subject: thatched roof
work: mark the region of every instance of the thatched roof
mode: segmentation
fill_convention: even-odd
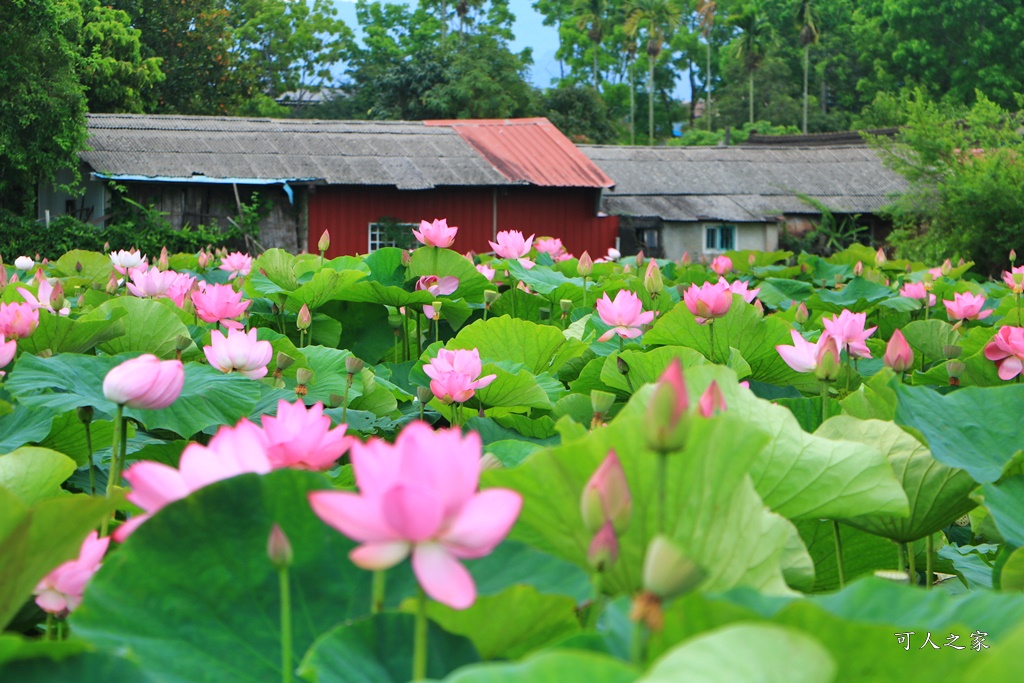
[[[655,148],[584,146],[580,149],[616,182],[615,189],[604,192],[604,211],[616,215],[655,217],[670,221],[717,220],[735,222],[762,222],[783,214],[817,214],[817,210],[800,200],[798,194],[806,195],[822,203],[835,213],[873,213],[889,202],[889,197],[907,189],[904,179],[885,167],[871,148],[850,146],[800,148],[796,147],[671,147]]]
[[[339,121],[182,116],[90,114],[88,120],[90,150],[80,156],[93,170],[111,177],[147,180],[212,182],[235,179],[240,182],[305,181],[328,184],[390,186],[411,190],[447,186],[501,186],[531,184],[571,187],[600,187],[611,182],[545,119],[479,122],[508,139],[525,139],[533,149],[533,157],[552,168],[541,178],[537,168],[520,169],[514,175],[466,139],[465,129],[474,127],[474,121],[460,121],[458,126],[417,122],[370,121]]]

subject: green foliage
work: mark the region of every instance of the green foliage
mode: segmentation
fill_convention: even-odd
[[[1006,256],[1010,250],[1020,246],[1020,216],[1024,215],[1024,142],[1018,133],[1022,118],[992,102],[979,92],[977,102],[966,112],[949,111],[929,100],[919,91],[908,105],[908,124],[894,140],[878,139],[873,143],[882,153],[884,162],[907,179],[910,188],[887,208],[897,227],[890,239],[902,257],[940,261],[947,257],[959,257],[976,262],[984,273],[996,274],[1006,267]]]

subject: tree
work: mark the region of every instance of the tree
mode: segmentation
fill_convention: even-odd
[[[655,140],[654,127],[654,79],[655,63],[662,52],[666,34],[673,31],[681,19],[681,8],[672,0],[635,0],[627,7],[626,33],[634,36],[643,28],[646,36],[646,52],[648,56],[648,90],[649,144],[653,145]]]
[[[576,16],[577,27],[581,30],[586,30],[588,39],[593,43],[593,82],[595,93],[600,91],[600,80],[599,60],[600,46],[605,34],[608,8],[606,0],[574,0],[573,11]]]
[[[611,144],[615,142],[617,135],[615,128],[608,114],[608,108],[603,98],[591,88],[580,85],[568,85],[549,89],[542,94],[541,101],[543,113],[562,133],[575,142],[595,144]]]
[[[25,213],[34,206],[37,182],[54,182],[62,171],[68,172],[72,183],[78,179],[78,151],[84,147],[87,134],[85,122],[86,98],[76,70],[81,58],[77,48],[82,19],[79,4],[48,0],[6,0],[0,4],[0,25],[17,28],[17,38],[0,42],[0,139],[0,207]]]
[[[142,58],[141,32],[131,26],[131,17],[125,12],[101,3],[101,0],[81,0],[83,23],[79,44],[82,57],[79,68],[81,84],[86,88],[89,112],[119,112],[140,113],[144,111],[144,94],[152,87],[164,80],[160,57]]]
[[[735,44],[736,57],[740,59],[747,74],[749,89],[748,95],[749,111],[748,123],[754,124],[754,75],[757,71],[765,55],[766,50],[771,40],[771,28],[756,4],[752,4],[743,8],[740,14],[730,17],[729,24],[739,29],[741,33]]]
[[[887,208],[896,226],[890,240],[902,255],[935,263],[944,259],[962,257],[975,262],[983,272],[995,275],[1005,267],[1008,250],[1020,247],[1021,224],[1024,213],[1024,139],[1018,134],[1024,120],[1021,114],[1005,110],[978,91],[975,104],[968,110],[939,106],[918,90],[914,99],[908,103],[908,123],[893,140],[882,138],[872,141],[886,164],[907,179],[910,188]]]
[[[711,33],[714,26],[717,3],[712,0],[700,0],[698,11],[701,32],[704,37],[706,45],[707,82],[706,93],[705,113],[709,132],[712,128],[711,89]]]
[[[807,135],[808,99],[809,51],[810,45],[818,42],[819,32],[816,20],[816,11],[813,0],[798,0],[796,7],[796,12],[800,43],[803,48],[803,109],[802,132]]]

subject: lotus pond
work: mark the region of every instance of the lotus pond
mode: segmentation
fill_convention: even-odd
[[[517,681],[838,683],[892,681],[1020,681],[1024,628],[1024,328],[1021,317],[1024,268],[1009,260],[1001,280],[982,277],[965,264],[896,261],[859,244],[829,258],[785,252],[731,252],[706,263],[568,253],[558,240],[499,232],[491,255],[459,254],[457,229],[437,220],[415,231],[422,247],[335,258],[287,252],[168,254],[70,252],[48,263],[24,255],[0,270],[0,681],[152,682],[247,681],[512,683]]]

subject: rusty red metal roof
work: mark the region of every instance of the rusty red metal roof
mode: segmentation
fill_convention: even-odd
[[[508,119],[442,120],[423,121],[426,126],[449,126],[498,171],[512,182],[552,187],[582,187],[603,188],[615,186],[614,181],[604,173],[546,118]]]

